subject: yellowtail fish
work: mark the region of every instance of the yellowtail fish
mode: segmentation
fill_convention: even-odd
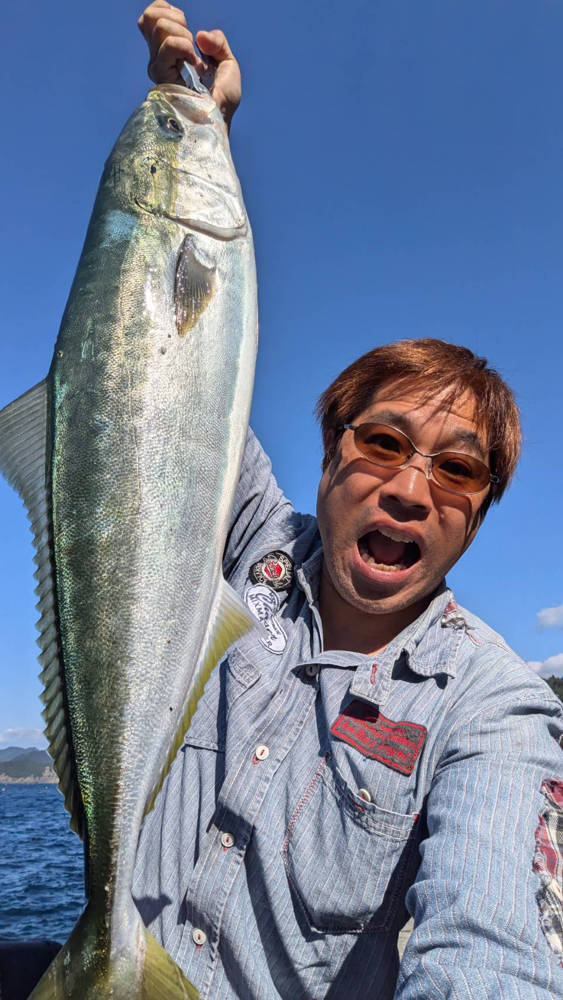
[[[0,469],[23,498],[30,517],[35,543],[44,711],[49,748],[74,829],[84,838],[88,903],[70,937],[33,992],[33,1000],[147,1000],[195,998],[198,992],[144,927],[130,893],[139,830],[160,789],[184,735],[211,670],[234,640],[254,624],[246,608],[222,578],[221,562],[249,415],[257,339],[256,281],[252,237],[222,118],[208,91],[167,84],[151,90],[125,126],[107,162],[47,378],[0,412]]]

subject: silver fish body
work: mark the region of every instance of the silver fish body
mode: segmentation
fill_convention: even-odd
[[[73,825],[84,833],[89,904],[65,948],[34,992],[33,997],[194,997],[194,990],[143,927],[130,894],[138,832],[174,757],[212,666],[236,637],[251,626],[249,616],[222,578],[221,561],[249,415],[257,337],[256,282],[251,232],[230,155],[225,127],[211,97],[169,84],[152,91],[126,124],[106,165],[47,380],[0,413],[0,468],[24,497],[30,513],[37,546],[46,731]]]

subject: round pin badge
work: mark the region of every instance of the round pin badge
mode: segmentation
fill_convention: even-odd
[[[252,565],[249,575],[252,582],[267,585],[277,591],[287,590],[291,587],[293,578],[293,563],[290,557],[284,552],[280,550],[275,550],[262,558]]]

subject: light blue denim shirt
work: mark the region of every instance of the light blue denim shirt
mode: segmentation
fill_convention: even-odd
[[[537,863],[540,823],[547,806],[544,781],[563,778],[563,706],[493,630],[456,604],[444,583],[422,615],[375,657],[323,649],[317,594],[322,552],[315,519],[295,513],[274,482],[268,460],[250,432],[225,555],[225,576],[267,624],[265,633],[245,635],[211,676],[188,734],[140,837],[134,896],[145,921],[205,998],[252,1000],[324,998],[391,1000],[518,998],[550,1000],[563,995],[556,892],[549,896],[548,876]],[[251,578],[251,568],[273,551],[289,555],[295,570],[287,588],[276,590]],[[397,933],[411,914],[416,926],[399,967]],[[561,835],[562,813],[555,815],[556,842]]]

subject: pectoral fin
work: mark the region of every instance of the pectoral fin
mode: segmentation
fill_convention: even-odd
[[[188,234],[184,240],[178,257],[175,282],[175,306],[177,331],[180,336],[187,334],[196,324],[211,300],[214,292],[215,278],[215,268],[208,266],[199,259],[195,252],[193,235]]]
[[[206,683],[213,669],[233,643],[239,638],[258,624],[236,592],[222,579],[212,622],[194,686],[182,715],[159,778],[150,796],[145,809],[145,815],[153,808],[155,801],[192,720]]]

